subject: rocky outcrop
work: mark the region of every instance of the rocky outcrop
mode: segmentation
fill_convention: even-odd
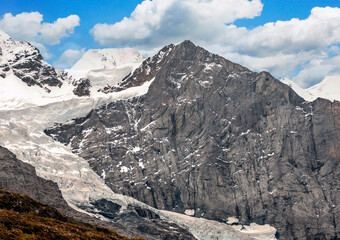
[[[78,96],[89,96],[90,92],[89,90],[90,82],[88,79],[81,79],[77,81],[73,80],[66,72],[55,69],[44,61],[42,56],[37,48],[27,42],[16,41],[9,38],[0,40],[0,77],[5,78],[10,71],[29,86],[39,86],[49,93],[55,88],[59,88],[64,84],[72,83],[75,87],[74,94]]]
[[[0,56],[2,56],[0,62],[0,68],[5,75],[8,71],[12,70],[14,74],[29,86],[37,85],[41,87],[46,89],[46,91],[50,90],[50,87],[60,87],[63,83],[66,77],[63,73],[56,70],[51,66],[44,62],[42,57],[38,49],[31,45],[30,43],[17,41],[11,39],[8,39],[0,41],[0,47],[1,49]]]
[[[91,85],[90,80],[85,78],[81,78],[81,79],[74,81],[73,84],[75,87],[75,89],[73,91],[74,94],[80,97],[83,96],[90,96],[90,89]]]
[[[114,86],[107,86],[99,91],[106,93],[114,92],[118,92],[126,89],[132,87],[140,86],[144,83],[149,81],[153,79],[166,62],[167,61],[167,57],[171,51],[175,46],[171,44],[171,45],[165,47],[158,52],[155,56],[144,61],[140,67],[136,69],[133,73],[127,76],[120,82]]]
[[[17,159],[15,155],[6,149],[0,146],[0,189],[17,192],[23,194],[27,195],[34,199],[44,203],[48,203],[53,206],[59,208],[64,209],[69,207],[63,198],[57,184],[51,181],[46,180],[37,176],[34,167],[21,161]]]
[[[160,52],[157,56],[164,55],[157,67],[154,60],[148,60],[130,77],[121,83],[122,88],[136,85],[155,78],[146,95],[128,100],[116,101],[90,112],[86,117],[63,124],[57,124],[45,132],[63,143],[70,144],[74,152],[88,161],[91,166],[115,192],[126,194],[157,208],[183,213],[188,209],[196,216],[226,222],[228,217],[235,216],[243,225],[251,222],[272,224],[278,231],[277,237],[281,239],[336,239],[340,237],[339,177],[340,143],[340,103],[319,99],[313,102],[306,102],[291,89],[266,72],[256,73],[185,41],[177,46],[170,45],[165,55]]]

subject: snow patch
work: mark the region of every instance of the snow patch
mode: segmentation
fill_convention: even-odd
[[[239,222],[238,218],[234,217],[228,217],[227,222],[227,224],[231,225],[235,223],[239,223]]]
[[[187,215],[192,216],[196,215],[195,214],[195,210],[193,209],[187,209],[187,211],[186,209],[184,213]]]
[[[87,71],[99,69],[111,69],[124,66],[126,64],[139,64],[143,61],[142,57],[136,49],[130,48],[123,48],[117,49],[110,48],[106,49],[91,49],[86,52],[82,57],[71,69],[77,71]]]
[[[10,36],[6,33],[0,30],[0,41],[6,40],[10,38]]]
[[[323,98],[332,101],[337,100],[335,101],[340,101],[340,76],[327,76],[319,83],[307,89],[304,89],[292,81],[287,78],[280,79],[281,82],[287,85],[293,89],[298,95],[307,101],[313,101],[317,99],[318,98]]]
[[[319,97],[333,101],[335,100],[340,101],[340,76],[326,76],[323,81],[307,89],[307,91],[311,93],[314,97],[315,99]]]

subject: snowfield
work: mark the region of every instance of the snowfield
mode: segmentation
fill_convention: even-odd
[[[340,76],[327,76],[319,83],[309,88],[305,89],[302,88],[297,84],[290,80],[286,78],[280,79],[282,83],[283,83],[289,86],[301,97],[307,101],[311,102],[312,101],[316,100],[318,98],[322,98],[327,99],[331,101],[340,101]]]
[[[110,85],[114,85],[121,81],[125,77],[130,73],[140,66],[143,61],[142,57],[136,49],[130,48],[125,48],[121,49],[92,49],[88,50],[76,64],[70,69],[66,70],[70,75],[76,79],[85,78],[89,78],[93,86],[97,86],[99,80],[99,86],[103,87],[108,84]]]

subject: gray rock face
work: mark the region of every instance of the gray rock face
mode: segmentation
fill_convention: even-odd
[[[57,184],[51,181],[41,178],[37,176],[34,167],[21,161],[17,159],[15,155],[6,149],[0,146],[0,189],[11,191],[27,195],[36,200],[41,202],[46,203],[58,208],[65,209],[69,207],[63,198]]]
[[[147,60],[138,70],[121,84],[122,88],[138,85],[155,77],[146,95],[128,100],[113,102],[99,109],[93,110],[84,118],[73,120],[66,124],[57,124],[45,132],[65,144],[71,144],[73,151],[88,161],[91,167],[104,178],[107,185],[115,192],[129,195],[154,207],[183,213],[187,209],[195,209],[195,216],[222,221],[234,215],[242,223],[270,224],[277,228],[279,239],[338,239],[340,235],[339,179],[340,141],[340,103],[319,99],[311,103],[305,102],[289,87],[281,83],[266,72],[256,73],[185,41],[181,45],[167,47],[152,59]]]
[[[91,85],[90,80],[85,78],[81,78],[81,79],[73,81],[73,86],[74,84],[75,88],[73,91],[74,94],[80,97],[83,96],[90,96],[90,89]]]

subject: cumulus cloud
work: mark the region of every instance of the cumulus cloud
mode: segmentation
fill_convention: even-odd
[[[66,69],[71,67],[82,57],[85,52],[85,49],[78,50],[68,49],[62,54],[58,60],[53,63],[53,65],[57,68],[62,69]]]
[[[14,16],[10,13],[6,13],[0,20],[0,29],[10,35],[13,39],[38,42],[50,45],[54,45],[59,44],[61,39],[68,36],[73,33],[75,27],[79,26],[80,18],[76,15],[71,15],[65,18],[61,18],[57,19],[54,23],[42,23],[43,19],[43,15],[38,12],[24,12]]]
[[[310,64],[318,62],[324,66],[322,73],[327,75],[336,72],[327,66],[335,62],[330,60],[339,50],[338,45],[340,41],[340,9],[328,7],[323,8],[317,7],[313,8],[309,17],[305,19],[294,18],[288,21],[282,21],[272,22],[250,29],[233,25],[235,20],[243,18],[253,18],[260,15],[263,5],[260,0],[171,0],[167,1],[159,0],[144,0],[134,11],[129,18],[125,18],[121,21],[113,24],[97,24],[90,31],[96,41],[105,46],[133,46],[145,52],[151,52],[156,47],[160,47],[171,42],[177,43],[185,39],[189,39],[211,51],[215,52],[244,65],[255,71],[260,71],[264,70],[272,72],[276,77],[292,77],[301,84],[306,86],[316,81],[316,77],[311,78],[307,71],[311,72],[314,66],[309,69]],[[302,67],[302,72],[297,76],[298,72]],[[323,78],[318,74],[318,81]]]
[[[299,67],[303,69],[298,77],[293,77],[301,85],[307,86],[323,79],[324,75],[318,74],[311,78],[307,71],[310,72],[316,67],[317,63],[332,62],[334,61],[327,61],[332,54],[336,54],[339,48],[335,45],[340,43],[340,8],[321,8],[317,7],[312,9],[311,14],[308,18],[303,20],[297,19],[293,19],[289,21],[278,21],[274,23],[268,23],[251,30],[234,26],[227,26],[225,34],[233,41],[220,41],[221,50],[228,45],[229,53],[233,53],[238,60],[242,63],[257,71],[266,70],[270,71],[279,77],[290,75]],[[329,75],[334,73],[334,70],[325,71],[331,68],[329,63],[323,66],[323,74]],[[312,69],[307,67],[314,63]]]
[[[304,67],[292,80],[297,83],[301,86],[304,87],[308,87],[317,83],[321,80],[326,76],[340,75],[340,56],[336,56],[334,57],[323,59],[314,59],[307,63]]]
[[[112,25],[108,24],[96,24],[91,31],[96,41],[103,45],[133,45],[150,46],[153,44],[166,43],[170,41],[192,37],[208,39],[219,33],[223,30],[224,24],[230,23],[241,18],[252,18],[260,14],[263,6],[260,0],[198,0],[152,0],[154,1],[146,0],[138,5],[129,18],[124,18],[123,20]]]
[[[74,32],[75,27],[79,26],[80,18],[76,15],[71,15],[65,18],[59,18],[53,23],[49,23],[43,22],[43,15],[38,12],[25,12],[15,15],[8,13],[4,14],[2,18],[0,18],[0,30],[5,32],[12,38],[16,40],[27,41],[31,42],[34,46],[38,48],[45,59],[51,58],[51,55],[45,45],[56,45],[60,43],[61,39],[67,37]]]
[[[59,18],[53,23],[44,23],[41,25],[40,34],[40,40],[45,43],[50,45],[54,45],[59,44],[61,39],[68,36],[74,32],[74,28],[78,26],[79,26],[80,18],[76,15],[71,15],[65,18]]]

